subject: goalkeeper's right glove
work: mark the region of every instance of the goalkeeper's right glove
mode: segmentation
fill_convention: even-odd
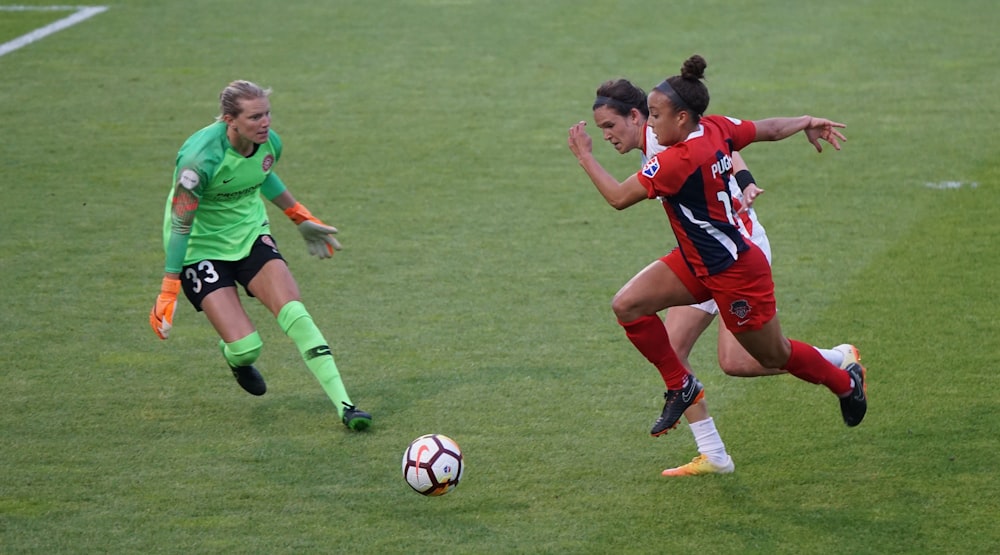
[[[332,236],[339,231],[315,218],[301,203],[297,203],[291,207],[283,211],[297,226],[306,243],[310,254],[322,258],[331,258],[336,250],[341,250],[341,244]]]
[[[172,321],[175,311],[178,293],[181,287],[180,280],[176,278],[164,277],[161,286],[161,290],[150,313],[150,324],[153,330],[161,340],[166,340],[172,327]]]

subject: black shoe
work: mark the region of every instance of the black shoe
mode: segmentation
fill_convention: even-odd
[[[371,426],[372,420],[372,416],[366,412],[344,402],[344,408],[342,420],[345,426],[354,431],[362,431],[367,429]]]
[[[704,396],[703,386],[694,375],[689,375],[683,388],[679,390],[669,390],[664,393],[665,403],[661,414],[654,424],[650,432],[653,437],[657,437],[666,433],[676,427],[680,418],[689,407],[701,401]]]
[[[853,381],[854,385],[852,392],[846,397],[840,398],[840,404],[843,418],[846,425],[852,427],[859,425],[865,417],[867,409],[866,381],[866,369],[858,363],[853,363],[847,366],[846,370]]]
[[[244,390],[253,395],[258,396],[265,394],[267,389],[266,384],[262,376],[254,366],[242,366],[236,367],[230,366],[233,375],[238,383]]]

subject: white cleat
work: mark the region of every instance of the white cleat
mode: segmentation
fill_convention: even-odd
[[[840,352],[845,356],[840,366],[841,369],[845,369],[853,363],[860,363],[860,354],[858,350],[854,345],[846,344],[842,344],[834,347],[832,349]]]

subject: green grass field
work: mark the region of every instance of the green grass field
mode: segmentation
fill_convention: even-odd
[[[93,18],[0,57],[0,102],[5,168],[0,229],[0,554],[107,553],[988,553],[1000,551],[998,464],[1000,323],[996,281],[1000,224],[998,8],[992,0],[845,2],[386,0],[266,2],[120,1]],[[713,325],[692,356],[720,431],[738,467],[733,475],[667,480],[659,472],[697,454],[688,425],[654,441],[647,430],[661,409],[662,381],[628,342],[609,308],[611,296],[631,275],[675,244],[659,205],[649,202],[620,213],[606,206],[565,145],[568,126],[590,116],[594,89],[605,79],[628,76],[649,89],[694,53],[705,55],[713,112],[751,119],[812,113],[848,123],[845,150],[817,155],[802,137],[747,148],[743,154],[766,193],[756,205],[771,238],[781,320],[789,336],[820,345],[856,343],[869,369],[870,412],[861,427],[847,429],[829,392],[790,377],[728,378],[717,368]],[[261,305],[247,304],[266,344],[259,364],[271,391],[260,399],[240,391],[221,361],[210,324],[182,300],[169,342],[157,341],[146,321],[162,275],[161,217],[177,147],[216,115],[218,90],[237,77],[272,87],[273,124],[286,145],[278,173],[314,214],[339,227],[344,250],[331,261],[311,260],[292,225],[274,211],[274,231],[356,402],[376,417],[370,433],[349,433],[292,345]],[[463,484],[443,498],[419,497],[400,478],[400,457],[410,440],[429,431],[447,434],[462,444],[467,466]],[[0,10],[0,44],[64,17],[71,12]],[[621,178],[638,169],[638,155],[618,156],[590,124],[598,159]]]

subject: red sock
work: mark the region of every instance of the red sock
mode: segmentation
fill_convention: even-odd
[[[618,322],[624,328],[627,336],[633,344],[658,370],[668,390],[683,389],[685,377],[690,373],[680,362],[670,344],[668,335],[662,321],[655,315],[647,315],[628,323]]]
[[[812,346],[795,340],[791,340],[791,355],[784,367],[788,372],[798,378],[808,382],[825,386],[838,396],[851,393],[851,378],[847,373],[829,362]]]

